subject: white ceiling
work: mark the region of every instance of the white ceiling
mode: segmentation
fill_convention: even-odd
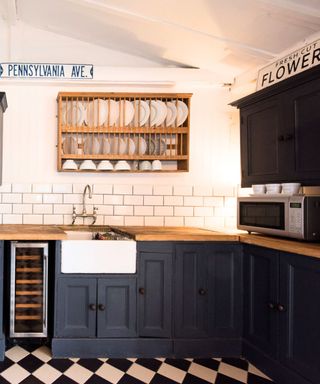
[[[9,27],[21,22],[37,28],[90,43],[95,45],[144,58],[164,66],[193,67],[231,74],[235,76],[268,63],[273,60],[290,47],[307,40],[320,31],[320,0],[0,0],[0,14],[3,20]]]

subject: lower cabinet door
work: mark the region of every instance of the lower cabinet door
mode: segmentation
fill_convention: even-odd
[[[278,252],[274,250],[245,245],[244,250],[244,339],[270,356],[276,358],[278,353],[278,314],[277,310],[278,296]]]
[[[204,244],[180,244],[176,246],[175,265],[175,287],[174,298],[175,325],[174,328],[176,337],[181,338],[200,338],[209,336],[208,327],[208,285],[207,256],[206,249]]]
[[[314,383],[320,383],[320,276],[320,260],[304,256],[289,254],[280,254],[280,305],[279,309],[280,325],[280,359],[282,363]]]
[[[172,254],[149,252],[140,252],[139,257],[138,292],[139,336],[146,337],[161,337],[165,338],[171,336],[172,299]]]
[[[133,337],[137,335],[136,328],[136,276],[130,277],[114,277],[98,279],[97,311],[97,337]]]
[[[59,278],[57,281],[57,286],[55,304],[55,337],[70,337],[81,338],[96,337],[96,278]]]

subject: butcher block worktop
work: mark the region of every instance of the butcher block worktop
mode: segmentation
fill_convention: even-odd
[[[59,226],[40,225],[8,224],[4,224],[0,226],[0,240],[62,240],[68,238],[64,232]]]
[[[287,252],[320,258],[320,243],[313,243],[280,238],[264,235],[254,234],[230,233],[199,228],[189,227],[165,227],[143,226],[112,226],[112,228],[126,233],[130,235],[137,241],[231,241],[260,246]],[[102,232],[107,229],[107,226],[91,226],[77,225],[73,226],[41,225],[22,225],[4,224],[0,226],[0,240],[29,240],[33,241],[40,240],[64,240],[68,238],[64,231],[77,230]]]

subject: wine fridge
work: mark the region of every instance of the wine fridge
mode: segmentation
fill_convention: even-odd
[[[47,317],[48,265],[48,243],[11,241],[11,253],[10,272],[11,276],[10,287],[10,337],[16,338],[19,337],[47,337]]]

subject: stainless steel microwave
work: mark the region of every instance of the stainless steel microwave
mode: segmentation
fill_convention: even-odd
[[[237,224],[238,229],[246,230],[250,233],[255,232],[287,237],[310,241],[320,241],[320,195],[294,195],[290,196],[278,195],[267,195],[241,197],[238,198]]]

